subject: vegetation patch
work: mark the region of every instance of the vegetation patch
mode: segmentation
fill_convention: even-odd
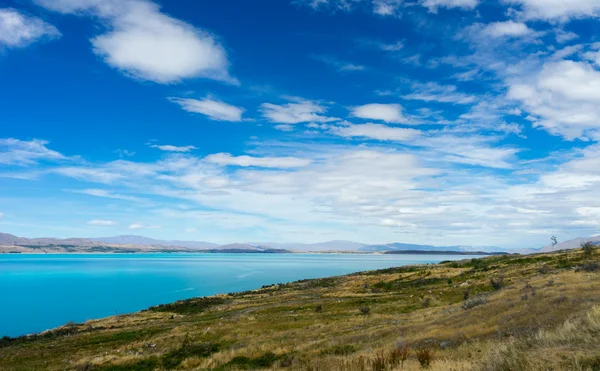
[[[326,349],[321,352],[321,354],[328,355],[334,355],[343,356],[348,355],[354,353],[358,350],[355,346],[349,344],[345,344],[343,345],[337,345]]]
[[[183,344],[180,348],[167,353],[162,356],[162,363],[166,369],[173,369],[180,365],[185,359],[193,357],[205,358],[219,351],[219,345],[210,343],[202,343],[200,344]]]
[[[150,308],[148,311],[159,312],[167,312],[185,315],[189,315],[201,313],[211,307],[224,304],[226,300],[220,297],[205,297],[201,298],[198,298],[180,301],[174,303],[161,305]]]
[[[262,355],[258,357],[254,358],[243,356],[239,356],[235,357],[227,363],[220,368],[220,370],[250,370],[263,369],[267,368],[272,367],[275,362],[283,358],[283,355],[278,355],[272,352],[267,352]]]

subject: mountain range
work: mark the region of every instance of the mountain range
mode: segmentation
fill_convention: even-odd
[[[320,252],[349,252],[382,253],[398,251],[447,252],[484,252],[488,253],[499,252],[508,252],[504,249],[491,246],[466,246],[462,245],[444,246],[424,245],[401,243],[379,244],[364,244],[350,241],[336,240],[320,243],[307,244],[299,243],[280,243],[268,242],[236,243],[224,245],[201,241],[161,240],[135,235],[128,235],[94,238],[70,238],[66,239],[48,238],[36,238],[32,239],[14,236],[10,234],[0,233],[0,246],[38,247],[53,246],[76,248],[89,248],[99,247],[130,250],[149,251],[187,251],[191,250],[216,252],[223,251],[242,252],[246,251],[261,252]],[[595,244],[600,244],[600,235],[587,238],[579,238],[543,247],[539,249],[526,249],[515,251],[523,254],[578,248],[581,244],[589,241]]]

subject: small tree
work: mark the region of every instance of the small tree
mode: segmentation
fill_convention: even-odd
[[[580,244],[583,251],[583,254],[585,258],[589,258],[593,256],[594,255],[595,247],[592,243],[592,242],[589,241],[585,243]]]

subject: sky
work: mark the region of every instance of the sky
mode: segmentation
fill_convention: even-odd
[[[93,237],[133,234],[165,239],[199,240],[220,243],[257,241],[306,243],[339,240],[375,243],[399,242],[444,245],[468,245],[533,248],[548,244],[553,234],[559,241],[600,232],[600,0],[228,0],[210,1],[90,0],[1,0],[0,11],[0,231],[26,237]]]

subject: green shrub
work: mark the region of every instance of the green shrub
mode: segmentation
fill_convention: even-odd
[[[594,255],[595,249],[595,245],[590,242],[589,241],[581,245],[582,251],[583,249],[583,254],[585,258],[590,258]]]
[[[343,356],[351,354],[356,352],[357,350],[358,349],[354,346],[349,344],[346,344],[342,345],[337,345],[327,349],[323,350],[321,353],[325,355],[339,355]]]
[[[169,352],[163,355],[162,359],[162,363],[165,368],[170,369],[176,368],[182,362],[186,359],[192,357],[207,357],[211,355],[219,350],[219,345],[210,343],[194,344],[186,344],[184,343],[181,347],[175,350]]]
[[[202,298],[198,298],[180,301],[175,302],[175,303],[159,305],[159,306],[149,308],[148,311],[159,312],[168,312],[185,315],[196,314],[200,313],[213,306],[221,305],[225,303],[225,299],[218,297],[204,297]]]

